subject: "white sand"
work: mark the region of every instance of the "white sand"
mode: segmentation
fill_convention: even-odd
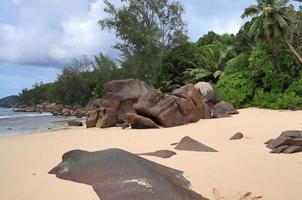
[[[144,157],[161,164],[184,171],[186,176],[191,182],[193,190],[213,200],[212,189],[216,188],[223,193],[229,195],[241,192],[251,192],[256,195],[260,195],[269,200],[302,200],[302,154],[283,155],[270,154],[268,150],[263,143],[272,138],[279,136],[282,131],[295,129],[302,130],[302,111],[272,111],[251,108],[240,110],[240,114],[230,118],[211,120],[202,120],[198,123],[180,127],[156,130],[122,130],[118,128],[106,129],[88,129],[83,128],[39,134],[7,137],[0,138],[0,150],[1,154],[0,171],[0,198],[4,200],[95,200],[99,199],[91,187],[86,185],[60,180],[54,176],[46,174],[49,170],[61,161],[62,154],[69,150],[78,149],[94,151],[110,148],[120,148],[135,153],[143,153],[163,149],[173,150],[171,143],[178,142],[183,136],[189,136],[201,142],[218,150],[218,153],[205,153],[176,151],[177,155],[169,159],[163,159],[151,157]],[[243,132],[247,138],[237,141],[229,141],[230,136],[239,131]]]

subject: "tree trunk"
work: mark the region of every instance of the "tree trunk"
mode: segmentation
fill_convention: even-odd
[[[292,52],[297,58],[300,62],[301,64],[302,62],[302,57],[301,56],[290,43],[289,41],[285,41],[286,43],[289,47]]]

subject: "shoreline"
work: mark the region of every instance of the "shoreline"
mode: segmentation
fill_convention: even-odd
[[[165,149],[175,151],[177,155],[167,159],[144,156],[143,157],[169,167],[184,171],[185,177],[191,181],[192,189],[208,198],[213,199],[212,192],[214,188],[231,199],[237,200],[235,196],[242,192],[251,192],[256,196],[262,195],[264,199],[284,200],[283,199],[299,200],[302,193],[299,187],[302,183],[301,165],[302,166],[301,154],[283,155],[270,154],[264,143],[269,139],[279,136],[282,131],[289,130],[302,130],[302,111],[277,111],[252,108],[238,110],[241,113],[230,118],[201,120],[197,123],[171,128],[144,130],[123,130],[119,128],[100,129],[94,128],[90,129],[76,127],[69,130],[62,130],[44,133],[34,133],[4,137],[0,137],[0,152],[6,152],[2,156],[2,164],[0,172],[0,193],[3,199],[17,200],[22,199],[40,200],[63,199],[84,199],[91,200],[98,199],[92,188],[86,185],[61,180],[47,174],[49,170],[61,161],[61,156],[69,150],[78,149],[90,151],[97,151],[112,148],[119,148],[134,153],[142,153]],[[188,136],[218,150],[218,153],[206,153],[177,151],[169,144],[179,142],[184,136]],[[230,136],[239,131],[244,134],[245,138],[239,141],[229,141]]]

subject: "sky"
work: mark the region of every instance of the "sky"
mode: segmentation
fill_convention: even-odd
[[[0,0],[0,98],[13,94],[17,94],[24,88],[30,88],[35,82],[43,82],[45,83],[54,81],[64,66],[70,59],[84,55],[94,55],[102,52],[106,55],[117,58],[118,54],[112,47],[116,40],[114,33],[101,30],[97,23],[99,19],[105,18],[104,7],[103,0],[5,0]],[[255,0],[180,0],[185,9],[184,19],[188,26],[188,34],[191,40],[195,41],[201,36],[211,30],[220,33],[237,33],[243,22],[240,17],[245,7],[254,4]],[[119,0],[110,0],[118,5]]]

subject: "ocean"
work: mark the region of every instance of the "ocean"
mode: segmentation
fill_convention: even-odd
[[[73,117],[54,116],[49,113],[39,113],[17,112],[13,112],[13,109],[7,108],[0,108],[0,136],[6,136],[24,134],[28,133],[43,132],[68,128],[67,121],[75,118]]]

